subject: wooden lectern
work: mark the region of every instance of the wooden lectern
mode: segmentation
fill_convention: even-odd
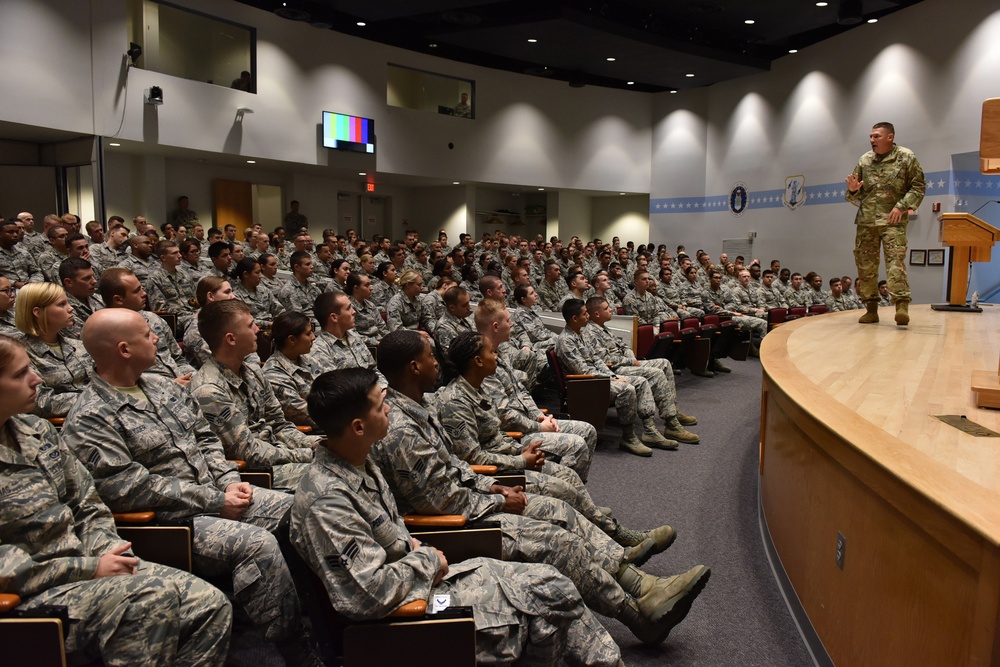
[[[962,310],[981,312],[978,308],[973,309],[965,305],[969,274],[969,262],[990,262],[992,247],[1000,237],[1000,230],[986,222],[968,213],[943,213],[939,218],[941,224],[940,241],[949,246],[950,256],[948,272],[948,304],[931,306],[936,310]]]

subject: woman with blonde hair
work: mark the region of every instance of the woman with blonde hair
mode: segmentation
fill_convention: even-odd
[[[419,297],[424,287],[424,281],[420,272],[414,269],[406,269],[397,280],[400,291],[390,298],[386,307],[388,328],[390,332],[402,329],[418,331],[422,330],[429,333],[433,332],[435,322],[431,317],[430,312],[425,310],[423,301]]]
[[[62,287],[48,282],[27,284],[18,291],[15,309],[15,325],[25,336],[24,341],[32,367],[43,380],[37,391],[37,413],[44,417],[62,417],[66,415],[78,396],[89,383],[93,363],[80,341],[62,335],[61,330],[73,324],[73,310]]]

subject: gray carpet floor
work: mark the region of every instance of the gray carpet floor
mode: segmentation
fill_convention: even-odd
[[[712,567],[712,577],[686,619],[660,647],[644,647],[616,620],[601,618],[621,648],[628,667],[672,665],[726,667],[734,666],[805,667],[813,664],[777,587],[762,546],[757,519],[757,494],[761,367],[753,357],[745,362],[726,361],[734,372],[707,379],[684,373],[676,378],[681,410],[700,419],[691,430],[701,435],[702,445],[682,445],[678,452],[655,451],[652,458],[641,458],[616,450],[621,431],[612,418],[601,433],[587,488],[597,504],[611,507],[625,525],[635,528],[648,528],[667,523],[678,529],[678,539],[667,552],[654,557],[643,567],[647,572],[663,576],[681,572],[700,562]],[[284,663],[276,651],[243,623],[236,624],[228,666],[279,667]],[[554,392],[542,405],[557,409]]]

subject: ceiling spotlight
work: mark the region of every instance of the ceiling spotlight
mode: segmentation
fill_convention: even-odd
[[[828,2],[822,1],[815,3],[817,7],[824,7],[828,6]]]
[[[458,181],[453,181],[453,185],[458,185],[461,183]]]
[[[254,160],[247,160],[246,163],[249,164],[256,164],[256,161]]]
[[[436,43],[431,43],[427,46],[429,46],[429,48],[438,48],[438,44]]]
[[[867,23],[872,24],[879,22],[877,18],[872,18],[867,20]]]
[[[359,21],[355,24],[359,27],[364,27],[367,25],[366,22],[362,21]]]
[[[121,145],[121,144],[116,142],[113,142],[109,143],[109,146],[114,147],[120,147]]]
[[[743,22],[748,25],[752,25],[756,22],[752,19],[748,19]]]
[[[616,59],[613,57],[608,57],[606,60],[609,62],[614,62]]]
[[[693,78],[695,75],[692,73],[687,73],[685,76],[688,78]]]
[[[619,195],[626,195],[626,193],[624,192],[620,192]]]
[[[546,189],[541,187],[540,187],[539,186],[538,191],[543,191]]]
[[[537,43],[538,40],[534,38],[530,38],[526,40],[530,43]]]
[[[358,175],[361,176],[365,176],[368,174],[365,172],[359,172]]]
[[[677,89],[671,89],[669,92],[672,94],[676,94],[678,92]]]
[[[630,85],[628,86],[634,85],[635,82],[633,81],[629,81],[628,80],[627,85]]]
[[[796,49],[789,49],[788,52],[790,54],[794,54],[798,52],[798,50]]]

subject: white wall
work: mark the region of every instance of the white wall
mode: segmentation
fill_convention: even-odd
[[[583,239],[599,238],[608,244],[615,235],[624,241],[632,240],[637,244],[648,242],[650,229],[649,220],[649,197],[640,195],[593,197],[591,206],[592,234]]]
[[[938,225],[930,204],[941,201],[944,211],[955,210],[957,196],[942,173],[951,171],[953,154],[977,150],[982,100],[1000,94],[1000,9],[993,0],[965,0],[961,5],[943,0],[926,1],[775,62],[773,71],[688,93],[658,95],[655,111],[650,212],[653,242],[704,248],[716,256],[723,238],[736,238],[756,230],[755,254],[762,259],[780,257],[783,265],[799,271],[817,270],[824,275],[853,274],[854,208],[839,194],[844,178],[868,147],[867,135],[873,123],[884,120],[895,123],[897,142],[915,151],[926,173],[939,175],[909,229],[910,248],[938,248]],[[786,177],[803,173],[811,200],[796,210],[753,202],[743,217],[733,217],[721,203],[738,180],[746,183],[753,197],[780,195]],[[938,301],[943,295],[943,269],[925,268],[909,272],[915,301]],[[667,212],[658,206],[685,205],[684,212]],[[976,179],[1000,186],[1000,178]],[[707,201],[710,212],[699,212]]]

